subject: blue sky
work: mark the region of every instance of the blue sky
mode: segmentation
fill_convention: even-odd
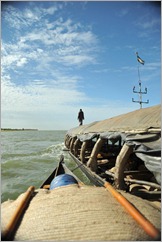
[[[2,29],[1,42],[1,50],[2,54],[1,61],[1,128],[37,128],[41,130],[69,129],[78,125],[77,115],[80,108],[84,111],[85,117],[84,124],[108,118],[139,109],[139,104],[132,102],[132,98],[139,100],[138,94],[133,93],[133,86],[138,92],[138,66],[143,92],[147,86],[148,93],[143,96],[143,101],[149,100],[149,104],[143,104],[143,108],[160,104],[161,100],[161,64],[160,60],[161,52],[161,11],[159,5],[154,2],[127,1],[123,2],[97,1],[57,2],[53,1],[13,2],[2,2],[1,11],[1,25]],[[137,62],[136,51],[145,62],[144,66]]]

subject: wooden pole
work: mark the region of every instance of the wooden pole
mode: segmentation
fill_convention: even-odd
[[[74,156],[78,157],[80,154],[79,153],[79,149],[82,143],[81,142],[78,138],[77,138],[75,142],[74,143]]]
[[[117,200],[126,210],[140,226],[144,229],[147,234],[156,240],[160,240],[160,231],[155,228],[154,225],[150,224],[152,223],[146,219],[136,208],[132,205],[131,204],[128,200],[117,191],[107,182],[105,182],[104,185],[105,187]]]
[[[15,211],[6,227],[3,233],[2,234],[2,241],[10,241],[10,239],[12,239],[14,233],[17,225],[18,225],[18,222],[29,202],[31,197],[34,192],[35,188],[34,186],[30,186],[25,193],[23,197]]]
[[[74,153],[73,150],[74,143],[77,138],[76,136],[72,138],[70,144],[70,149],[71,153]]]
[[[80,156],[81,162],[85,164],[86,163],[85,156],[85,152],[87,148],[88,142],[90,141],[87,140],[83,142],[81,147]]]
[[[125,167],[128,162],[129,158],[133,151],[133,146],[131,145],[124,144],[118,156],[117,156],[115,168],[115,178],[114,176],[115,181],[115,185],[118,189],[125,190],[126,188],[126,186],[124,180],[124,175],[125,177],[124,171]]]
[[[87,163],[87,166],[90,167],[91,170],[95,172],[97,171],[97,155],[99,152],[104,142],[104,139],[99,138],[95,144],[93,148],[89,159]]]

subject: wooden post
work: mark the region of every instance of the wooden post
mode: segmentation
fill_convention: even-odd
[[[77,138],[74,143],[74,149],[73,147],[74,151],[74,155],[76,158],[79,154],[79,149],[81,141]]]
[[[72,138],[70,144],[70,149],[71,153],[75,152],[73,150],[74,143],[77,137],[76,136]]]
[[[126,186],[124,180],[124,171],[126,164],[127,163],[130,156],[133,151],[133,145],[130,145],[124,144],[118,156],[117,156],[115,168],[115,172],[114,176],[115,184],[118,189],[122,189],[125,190],[126,188]]]
[[[87,163],[87,166],[90,167],[91,170],[95,172],[97,171],[97,155],[99,152],[105,140],[100,138],[99,138],[95,144],[91,153],[91,155]]]
[[[70,144],[72,139],[71,135],[68,140],[68,147],[70,150]]]
[[[68,142],[69,136],[70,135],[66,134],[64,142],[66,147],[68,147]]]
[[[86,151],[89,140],[87,140],[83,142],[81,148],[80,156],[81,162],[85,164],[86,163],[85,156],[85,151]]]

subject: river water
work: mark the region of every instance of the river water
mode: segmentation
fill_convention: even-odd
[[[74,169],[77,166],[70,156],[67,151],[64,151],[64,141],[65,135],[67,131],[5,131],[1,133],[1,202],[5,201],[9,199],[13,200],[17,198],[17,196],[26,191],[29,186],[35,186],[35,188],[39,188],[42,183],[49,175],[53,171],[60,159],[60,155],[63,154],[65,163],[70,169]],[[86,184],[90,184],[90,183],[86,176],[78,169],[74,173]]]

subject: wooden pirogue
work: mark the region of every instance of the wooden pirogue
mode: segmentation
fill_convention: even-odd
[[[146,199],[153,199],[161,201],[161,114],[161,106],[157,105],[149,108],[142,109],[105,120],[77,127],[68,131],[65,138],[65,145],[69,150],[71,157],[86,174],[92,182],[96,180],[96,185],[100,185],[102,186],[105,181],[108,181],[118,189],[125,190],[140,196]]]
[[[121,240],[131,241],[138,240],[147,241],[153,239],[160,240],[160,235],[158,229],[160,230],[160,209],[155,205],[146,202],[129,194],[117,193],[118,197],[126,196],[127,203],[131,202],[137,209],[142,206],[140,210],[146,218],[146,226],[152,234],[146,233],[135,221],[112,195],[111,188],[115,192],[109,183],[105,183],[106,190],[104,187],[87,186],[81,183],[79,179],[69,170],[63,162],[63,156],[61,156],[61,160],[56,168],[40,187],[41,188],[34,191],[30,201],[28,196],[29,205],[25,209],[17,226],[10,226],[15,228],[15,230],[10,238],[16,240],[47,240],[101,240]],[[15,212],[19,206],[26,197],[26,193],[19,196],[15,201],[7,201],[1,204],[2,226],[2,236],[5,233],[7,225],[11,219],[14,222],[12,218],[13,214],[20,214]],[[52,190],[49,190],[53,181],[64,173],[70,175],[78,182],[68,185],[64,185],[60,187],[56,187]],[[5,237],[1,238],[5,241]],[[107,188],[109,192],[106,191]]]
[[[60,161],[57,166],[54,170],[49,176],[43,183],[40,187],[40,188],[44,189],[42,188],[49,189],[50,187],[50,185],[53,179],[57,176],[59,176],[65,174],[71,175],[78,183],[82,183],[80,179],[76,176],[75,175],[66,165],[64,162],[64,156],[62,155],[61,154]]]
[[[105,120],[91,123],[89,124],[73,128],[67,132],[65,139],[65,146],[69,149],[69,153],[73,159],[93,183],[98,186],[101,186],[107,182],[111,183],[116,189],[124,190],[125,191],[148,200],[149,201],[155,201],[161,204],[161,106],[157,105],[149,108],[142,109]]]

